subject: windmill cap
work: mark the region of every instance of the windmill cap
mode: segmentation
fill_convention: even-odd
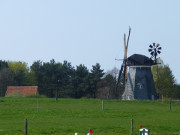
[[[142,66],[143,65],[144,66],[149,65],[147,66],[155,65],[154,61],[150,58],[144,55],[138,54],[135,54],[131,55],[131,56],[127,58],[127,65],[130,66],[140,66],[138,65]]]

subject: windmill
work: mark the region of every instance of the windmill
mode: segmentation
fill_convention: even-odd
[[[124,60],[125,62],[125,64],[124,64],[126,68],[128,67],[129,69],[127,75],[126,72],[127,71],[125,68],[125,73],[124,71],[126,77],[123,79],[126,79],[125,88],[122,98],[124,100],[132,100],[136,99],[141,100],[152,100],[157,99],[157,94],[155,88],[153,77],[152,73],[151,68],[152,65],[156,65],[157,63],[156,61],[157,55],[161,53],[161,49],[160,44],[158,44],[152,43],[154,44],[148,46],[151,48],[147,50],[151,53],[151,58],[148,57],[140,54],[134,54]],[[151,59],[154,58],[154,60]]]
[[[127,75],[127,53],[129,41],[131,30],[130,26],[129,28],[129,32],[127,42],[126,39],[126,34],[124,34],[124,57],[123,62],[119,71],[119,74],[116,86],[116,92],[118,87],[118,86],[120,82],[120,80],[123,74],[123,86],[125,86],[125,83]]]
[[[157,99],[157,94],[155,88],[153,77],[152,73],[151,68],[152,65],[156,65],[157,63],[156,61],[157,55],[161,53],[161,49],[160,44],[156,44],[154,43],[148,46],[151,47],[147,50],[150,52],[151,56],[151,58],[141,54],[134,54],[129,57],[127,57],[127,53],[129,40],[131,31],[131,28],[129,28],[129,33],[127,41],[126,40],[126,36],[124,33],[124,57],[123,62],[119,71],[119,74],[116,85],[116,92],[117,90],[121,80],[123,81],[122,83],[124,88],[125,88],[123,93],[122,95],[122,99],[125,100],[132,100],[136,99],[141,100],[152,100]],[[129,69],[127,74],[127,68]],[[155,58],[154,59],[154,60],[151,59]]]
[[[125,100],[132,100],[136,99],[141,100],[152,100],[157,99],[157,94],[155,88],[153,77],[151,69],[151,66],[157,64],[156,59],[157,59],[157,55],[161,53],[161,49],[160,44],[156,44],[154,43],[151,45],[148,46],[151,47],[147,50],[150,52],[151,56],[151,58],[148,57],[140,54],[134,54],[129,57],[127,57],[127,53],[129,40],[130,36],[131,28],[129,28],[129,33],[127,41],[126,40],[126,36],[124,33],[124,57],[123,62],[120,69],[119,74],[116,85],[116,92],[117,90],[121,79],[122,80],[124,81],[122,83],[124,88],[124,92],[122,95],[122,99]],[[127,74],[127,68],[129,69]],[[154,60],[151,59],[155,58],[154,59]]]
[[[147,50],[150,52],[151,56],[151,58],[155,58],[154,59],[155,64],[157,64],[156,59],[157,61],[157,55],[161,53],[162,46],[161,48],[159,43],[156,43],[158,44],[153,43],[149,45],[150,49]]]

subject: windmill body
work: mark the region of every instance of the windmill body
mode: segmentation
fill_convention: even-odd
[[[154,61],[147,57],[143,55],[137,54],[135,54],[127,58],[127,66],[129,70],[128,71],[127,76],[127,80],[125,86],[125,90],[122,96],[122,99],[125,100],[132,100],[136,99],[141,100],[152,100],[157,99],[157,94],[155,90],[155,84],[154,86],[153,76],[151,70],[151,66],[155,64]]]

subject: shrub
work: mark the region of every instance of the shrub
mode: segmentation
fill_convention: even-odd
[[[10,94],[7,96],[5,97],[22,97],[22,94],[20,92],[16,91],[17,92],[14,92]]]
[[[46,98],[46,96],[44,95],[31,94],[26,96],[28,98],[38,98],[36,97],[41,98]]]

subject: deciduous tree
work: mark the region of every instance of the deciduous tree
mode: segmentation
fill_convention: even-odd
[[[152,67],[152,71],[155,84],[156,90],[159,94],[160,98],[163,94],[164,97],[173,98],[177,98],[176,96],[178,92],[178,90],[175,84],[176,84],[175,78],[169,66],[168,65],[164,65],[162,61],[161,60],[161,65],[156,65]]]
[[[28,77],[29,70],[26,63],[22,62],[14,62],[10,61],[9,63],[8,61],[8,66],[11,71],[12,71],[13,77],[16,83],[15,85],[20,86],[27,85],[28,81],[27,77]]]

